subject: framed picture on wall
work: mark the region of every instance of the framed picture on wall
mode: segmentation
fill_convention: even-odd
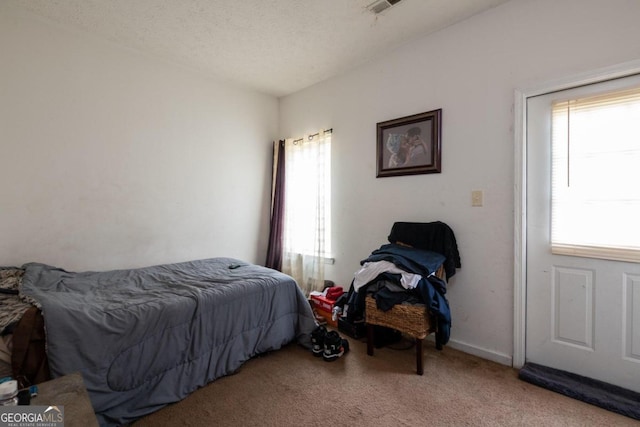
[[[377,177],[383,177],[407,175],[437,173],[441,173],[441,121],[442,109],[431,111],[377,123]]]

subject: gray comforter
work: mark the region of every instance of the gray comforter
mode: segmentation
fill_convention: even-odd
[[[39,263],[26,264],[22,292],[36,300],[42,307],[47,335],[47,352],[52,373],[55,377],[79,371],[82,375],[100,424],[123,424],[183,398],[196,389],[219,377],[232,373],[250,358],[261,353],[277,349],[294,340],[305,346],[309,346],[309,335],[315,326],[313,314],[306,299],[292,278],[276,271],[229,258],[216,258],[189,262],[129,270],[75,273]]]

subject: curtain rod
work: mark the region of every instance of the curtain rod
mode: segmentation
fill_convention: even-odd
[[[314,136],[319,136],[319,132],[314,134],[308,135],[308,140],[312,140]],[[293,140],[293,143],[296,144],[301,141],[303,141],[304,138],[301,138]],[[332,133],[333,128],[331,128],[323,131],[323,133]]]

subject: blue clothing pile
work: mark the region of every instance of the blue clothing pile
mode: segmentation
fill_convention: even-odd
[[[378,308],[384,311],[390,309],[393,305],[411,297],[417,298],[418,302],[425,304],[437,325],[436,340],[436,346],[440,349],[449,341],[451,322],[450,308],[446,296],[446,282],[432,274],[445,262],[446,257],[438,253],[426,250],[394,244],[385,244],[373,252],[365,260],[361,261],[361,265],[368,262],[388,261],[404,271],[423,276],[415,289],[400,293],[396,292],[387,292],[383,283],[388,282],[400,284],[400,274],[382,273],[373,280],[355,292],[352,284],[348,299],[349,307],[348,314],[349,320],[353,321],[364,316],[365,297],[368,293],[375,292],[374,296]]]

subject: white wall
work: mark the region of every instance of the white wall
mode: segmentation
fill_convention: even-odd
[[[394,221],[444,221],[454,229],[461,253],[462,267],[450,283],[448,294],[453,320],[451,345],[506,364],[510,364],[513,347],[514,159],[513,101],[515,89],[566,76],[640,58],[640,2],[625,0],[516,0],[388,53],[381,59],[282,99],[280,105],[280,131],[283,136],[290,137],[322,127],[333,127],[333,238],[336,262],[326,276],[348,287],[360,260],[384,242]],[[443,108],[442,174],[376,178],[376,122]],[[484,207],[471,207],[471,190],[484,190]]]
[[[207,78],[198,73],[41,20],[0,3],[0,265],[20,265],[34,260],[74,270],[123,268],[217,256],[229,256],[260,263],[264,261],[268,231],[269,182],[271,171],[271,141],[277,137],[278,99]]]

